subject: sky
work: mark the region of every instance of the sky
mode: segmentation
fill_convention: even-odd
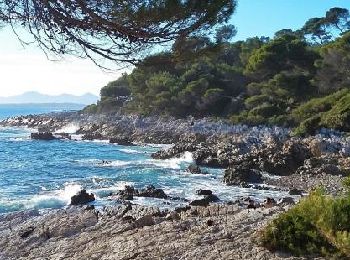
[[[110,81],[117,79],[122,72],[118,71],[108,73],[103,71],[90,61],[71,57],[65,57],[65,59],[60,61],[51,61],[47,59],[43,52],[34,46],[27,47],[23,47],[9,29],[5,28],[0,30],[0,96],[8,96],[20,94],[27,91],[38,91],[42,93],[54,95],[64,93],[79,95],[89,92],[98,95],[100,88],[104,86]],[[341,7],[350,9],[350,0],[239,0],[237,9],[230,22],[236,26],[238,32],[234,40],[243,40],[249,37],[260,36],[268,36],[272,37],[276,31],[286,28],[295,29],[301,28],[305,21],[312,17],[319,17],[324,15],[326,11],[332,7]]]

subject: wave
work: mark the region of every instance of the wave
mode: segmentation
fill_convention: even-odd
[[[137,151],[139,150],[124,148],[126,149],[117,149],[120,151],[124,153],[131,154],[143,154],[146,152],[142,151]]]
[[[180,169],[185,164],[190,164],[194,162],[193,158],[193,154],[190,152],[185,152],[181,157],[162,160],[158,159],[149,159],[137,161],[133,161],[111,160],[88,159],[78,160],[75,161],[82,164],[92,165],[96,167],[124,167],[129,166],[133,167],[144,166],[149,166],[165,168],[170,169]]]
[[[79,125],[74,123],[71,123],[67,125],[56,131],[56,133],[63,133],[74,134],[78,131],[80,127]]]

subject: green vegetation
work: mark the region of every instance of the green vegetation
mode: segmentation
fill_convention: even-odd
[[[236,32],[234,27],[226,25],[219,28],[214,37],[194,36],[179,38],[174,42],[171,51],[155,54],[146,58],[135,66],[132,72],[109,84],[101,90],[101,100],[96,106],[88,107],[85,111],[98,112],[107,112],[120,111],[138,113],[146,115],[170,115],[178,117],[194,116],[199,117],[209,116],[225,118],[235,123],[277,125],[295,127],[294,134],[301,135],[312,134],[322,127],[333,128],[343,131],[350,131],[350,107],[349,103],[350,95],[350,15],[348,10],[339,8],[331,8],[323,18],[312,18],[299,30],[284,29],[277,32],[274,38],[251,38],[244,41],[230,42]]]
[[[304,198],[295,206],[270,223],[263,231],[261,235],[261,241],[264,246],[271,250],[285,250],[297,255],[307,255],[311,256],[320,255],[330,258],[335,258],[348,259],[350,256],[350,195],[349,191],[346,195],[335,197],[325,195],[323,191],[320,189],[311,193],[308,197]],[[350,178],[345,179],[345,185],[349,190]]]

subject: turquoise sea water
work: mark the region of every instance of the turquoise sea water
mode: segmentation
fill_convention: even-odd
[[[0,213],[29,209],[43,209],[64,207],[69,204],[71,196],[82,188],[86,188],[90,192],[96,193],[97,199],[94,204],[98,206],[116,204],[116,200],[109,195],[127,185],[133,185],[137,188],[141,188],[147,185],[152,184],[158,188],[162,188],[169,195],[191,199],[198,198],[195,194],[197,189],[210,189],[223,200],[234,200],[241,196],[256,196],[262,199],[267,196],[283,196],[284,194],[268,191],[262,191],[225,186],[221,181],[223,170],[209,169],[210,175],[192,175],[184,171],[192,161],[192,153],[186,153],[180,158],[175,158],[167,160],[152,160],[150,154],[161,148],[156,145],[147,145],[126,147],[108,143],[103,141],[82,141],[79,136],[72,136],[77,140],[67,141],[41,141],[29,140],[30,132],[36,130],[20,128],[0,128]],[[139,204],[154,205],[162,207],[175,207],[182,203],[178,201],[168,201],[157,199],[135,198],[134,202]],[[34,113],[28,111],[23,114]]]

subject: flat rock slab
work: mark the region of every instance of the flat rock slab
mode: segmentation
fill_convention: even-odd
[[[272,253],[259,246],[256,241],[257,233],[265,223],[284,211],[282,207],[264,208],[253,210],[243,210],[234,205],[214,205],[206,207],[194,207],[184,212],[179,213],[176,219],[157,216],[157,211],[151,208],[133,205],[133,207],[123,206],[106,209],[102,212],[73,207],[67,210],[59,210],[43,216],[29,216],[21,223],[0,231],[0,259],[97,259],[101,260],[112,259],[223,259],[304,259],[289,256],[281,253]],[[5,227],[8,221],[4,217],[0,221],[0,226]],[[22,230],[27,231],[24,237],[20,236]],[[127,221],[124,216],[135,216]]]

